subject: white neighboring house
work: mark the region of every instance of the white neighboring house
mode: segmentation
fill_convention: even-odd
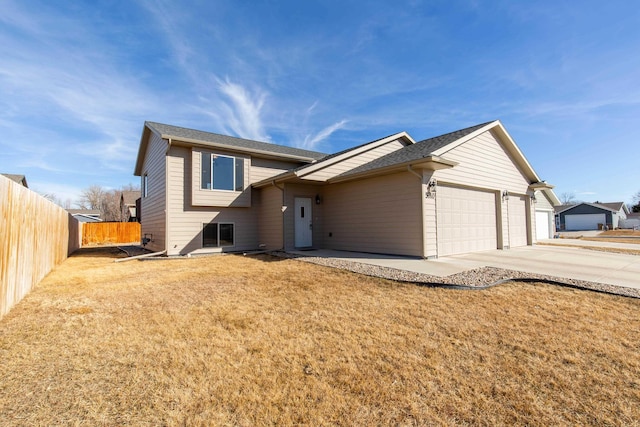
[[[626,219],[621,219],[619,225],[620,228],[631,229],[640,229],[640,213],[631,213],[629,214],[628,214]]]

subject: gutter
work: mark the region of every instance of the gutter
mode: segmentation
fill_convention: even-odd
[[[414,175],[420,179],[420,181],[422,181],[423,177],[420,173],[419,175],[412,167],[410,163],[408,166],[407,164],[407,170]]]
[[[170,225],[169,216],[169,208],[168,210],[170,196],[169,198],[169,165],[168,161],[169,153],[172,143],[172,138],[167,138],[168,145],[165,154],[165,189],[164,193],[165,197],[165,235],[164,237],[165,253],[168,253],[169,241],[169,223]]]

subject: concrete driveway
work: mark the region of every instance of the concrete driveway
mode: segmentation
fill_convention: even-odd
[[[537,245],[504,250],[494,250],[444,257],[432,260],[407,257],[327,250],[319,250],[300,252],[301,255],[325,257],[404,270],[441,277],[447,276],[482,267],[493,267],[543,275],[621,286],[640,289],[640,256],[598,251],[572,247]]]
[[[445,257],[432,261],[427,261],[462,267],[473,267],[488,266],[544,275],[622,286],[640,289],[640,256],[598,251],[572,247],[535,245],[507,250],[488,251]]]

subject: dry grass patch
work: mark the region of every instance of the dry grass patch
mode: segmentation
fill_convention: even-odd
[[[277,425],[467,424],[593,424],[631,425],[640,420],[640,300],[538,284],[511,283],[484,291],[458,291],[428,288],[381,280],[291,260],[232,256],[113,264],[113,254],[98,250],[66,260],[0,322],[0,409],[2,425],[29,424]]]
[[[640,230],[620,229],[616,229],[618,230],[611,230],[603,231],[603,232],[598,235],[600,236],[629,236],[636,237],[640,238]]]
[[[640,238],[618,238],[610,237],[612,238],[607,237],[601,238],[603,237],[582,237],[581,240],[593,241],[604,242],[621,243],[632,244],[640,244]]]

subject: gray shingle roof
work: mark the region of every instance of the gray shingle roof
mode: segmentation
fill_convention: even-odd
[[[384,156],[339,175],[339,177],[345,177],[395,165],[409,162],[421,159],[430,156],[435,151],[483,127],[492,122],[485,123],[459,130],[432,138],[424,140],[395,151]]]
[[[15,174],[7,174],[3,173],[0,175],[2,175],[13,181],[26,187],[28,187],[25,175]]]
[[[227,146],[232,149],[236,148],[280,154],[290,156],[294,156],[318,160],[328,155],[323,153],[270,143],[239,138],[207,132],[147,121],[145,125],[160,135],[177,139],[183,138],[204,143],[213,143]]]
[[[606,210],[614,212],[619,212],[623,208],[624,202],[599,203],[580,202],[578,203],[556,206],[554,207],[555,213],[558,214],[568,210],[579,205],[587,205]]]
[[[610,202],[608,203],[594,203],[595,205],[599,205],[615,211],[620,211],[622,208],[623,210],[624,202]]]
[[[125,205],[135,205],[137,199],[141,197],[141,191],[134,191],[126,190],[121,192],[121,197]]]

